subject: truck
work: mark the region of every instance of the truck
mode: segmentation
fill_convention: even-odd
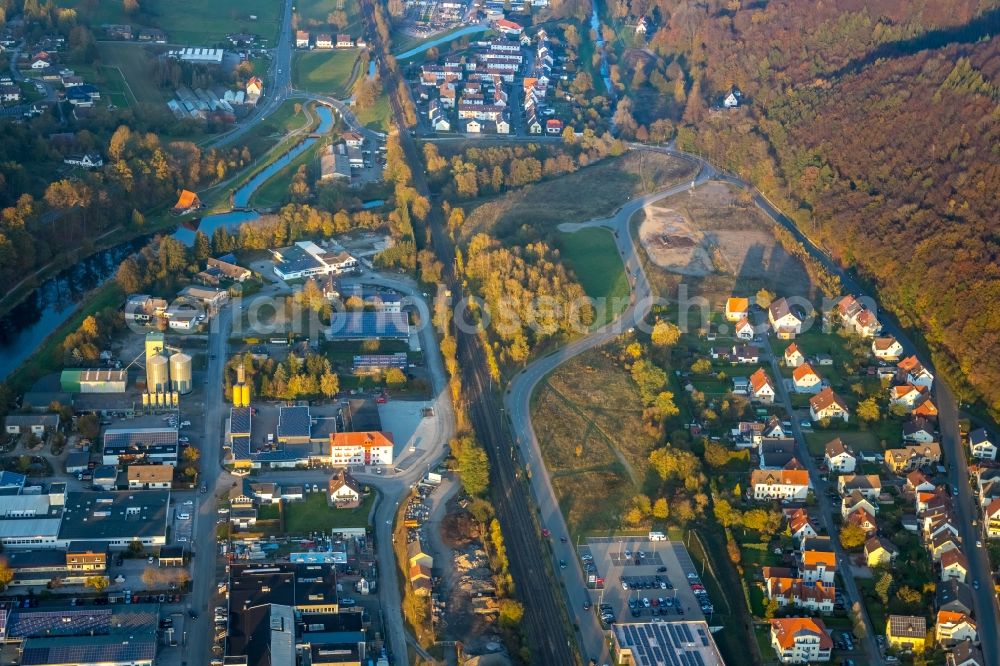
[[[442,481],[442,477],[441,474],[433,472],[428,472],[426,478],[427,483],[435,485],[439,485]]]

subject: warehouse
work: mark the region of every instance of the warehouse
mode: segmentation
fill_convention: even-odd
[[[8,434],[23,434],[30,433],[39,437],[43,437],[47,433],[55,432],[59,426],[59,415],[55,414],[11,414],[6,417],[5,422],[5,429]]]
[[[344,273],[357,267],[357,260],[346,251],[334,252],[325,250],[311,241],[301,241],[292,246],[271,251],[276,261],[273,269],[275,274],[283,280],[301,279],[312,276]]]
[[[61,544],[82,540],[107,543],[110,548],[125,549],[136,540],[144,546],[160,546],[166,543],[170,497],[170,490],[150,490],[141,492],[124,491],[120,492],[75,492],[67,494],[59,538]]]
[[[128,370],[92,369],[69,369],[63,371],[60,378],[62,391],[73,393],[125,393],[128,381]]]
[[[178,457],[178,433],[175,428],[165,427],[152,427],[148,428],[108,428],[104,434],[103,464],[112,465],[144,459],[151,463],[176,465]]]
[[[336,312],[332,314],[329,335],[330,339],[350,340],[363,339],[395,339],[408,340],[410,334],[408,318],[407,314],[402,312],[387,312],[354,311],[350,312]]]

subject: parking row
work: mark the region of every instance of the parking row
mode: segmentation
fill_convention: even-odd
[[[629,598],[628,604],[632,618],[666,616],[671,614],[684,615],[684,611],[680,602],[673,597],[640,597]]]
[[[658,589],[675,589],[669,578],[661,573],[666,571],[666,567],[660,567],[657,574],[652,576],[620,576],[620,582],[623,590]]]
[[[708,593],[697,574],[693,573],[687,573],[688,581],[696,600],[699,604],[703,613],[708,616],[714,613],[714,606],[711,602]]]

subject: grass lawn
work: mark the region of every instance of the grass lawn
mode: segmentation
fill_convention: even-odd
[[[344,50],[319,50],[295,53],[292,65],[292,81],[296,88],[310,92],[325,94],[340,99],[350,96],[350,90],[358,73],[356,69],[359,53],[358,49],[346,49]]]
[[[123,42],[103,42],[98,44],[98,49],[103,65],[101,69],[111,91],[116,93],[116,88],[127,100],[129,105],[137,104],[164,104],[170,96],[167,90],[159,88],[156,84],[152,72],[156,55],[166,47]]]
[[[657,442],[643,427],[642,412],[636,387],[628,373],[604,348],[586,352],[559,367],[539,385],[532,402],[533,421],[546,467],[551,474],[554,489],[572,535],[610,535],[620,527],[621,517],[632,497],[641,490],[647,475],[648,455]],[[632,433],[627,437],[618,436],[623,432]]]
[[[594,326],[596,328],[613,319],[627,306],[630,292],[629,285],[611,233],[605,229],[589,228],[570,234],[564,234],[558,237],[557,243],[561,256],[569,268],[573,270],[588,296],[597,301]]]
[[[252,156],[259,157],[276,144],[289,132],[306,127],[311,122],[316,122],[315,114],[308,115],[303,111],[295,112],[296,104],[307,106],[300,100],[286,100],[270,115],[239,140],[250,150]]]
[[[390,127],[390,123],[392,114],[387,95],[383,94],[376,99],[375,104],[371,107],[366,109],[360,110],[355,109],[355,114],[360,123],[366,127],[378,131],[388,131]]]
[[[258,520],[278,520],[280,513],[279,505],[275,504],[261,504],[258,509]]]
[[[327,20],[329,14],[336,11],[345,11],[348,22],[345,26],[338,25],[336,32],[351,34],[354,39],[358,37],[363,28],[361,14],[359,10],[361,4],[353,0],[299,0],[295,5],[295,10],[299,17],[299,25],[301,29],[310,30],[329,27]]]
[[[129,23],[133,25],[151,25],[167,31],[169,43],[195,47],[212,46],[224,39],[225,35],[234,32],[256,33],[273,45],[277,37],[281,5],[271,0],[217,0],[213,3],[200,0],[142,0],[140,12],[134,17],[126,16],[121,3],[108,0],[101,2],[90,2],[86,0],[57,0],[55,5],[74,8],[94,26],[106,23]]]
[[[494,235],[502,237],[515,233],[524,224],[543,231],[551,231],[562,222],[581,222],[611,214],[632,196],[647,194],[689,177],[692,171],[690,164],[663,154],[630,152],[621,157],[602,161],[571,174],[514,190],[480,205],[468,213],[462,232],[466,239],[478,233],[493,230]]]
[[[813,432],[806,432],[805,437],[810,454],[814,456],[823,456],[826,443],[838,437],[856,452],[865,451],[881,452],[882,450],[878,439],[872,431],[848,430],[830,430],[817,430]]]
[[[287,502],[284,508],[286,533],[298,535],[316,531],[329,532],[336,528],[358,528],[367,526],[369,514],[374,500],[374,493],[370,493],[357,509],[334,509],[328,505],[325,492],[306,494],[302,502]]]
[[[250,199],[251,207],[272,208],[280,206],[289,200],[289,190],[293,179],[300,166],[306,165],[306,171],[310,171],[311,165],[317,160],[324,143],[318,140],[286,166],[266,181],[253,194]],[[314,179],[310,178],[310,183]]]

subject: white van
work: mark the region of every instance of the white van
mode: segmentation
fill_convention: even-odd
[[[665,541],[667,536],[662,532],[658,532],[652,531],[648,533],[648,537],[650,541]]]

